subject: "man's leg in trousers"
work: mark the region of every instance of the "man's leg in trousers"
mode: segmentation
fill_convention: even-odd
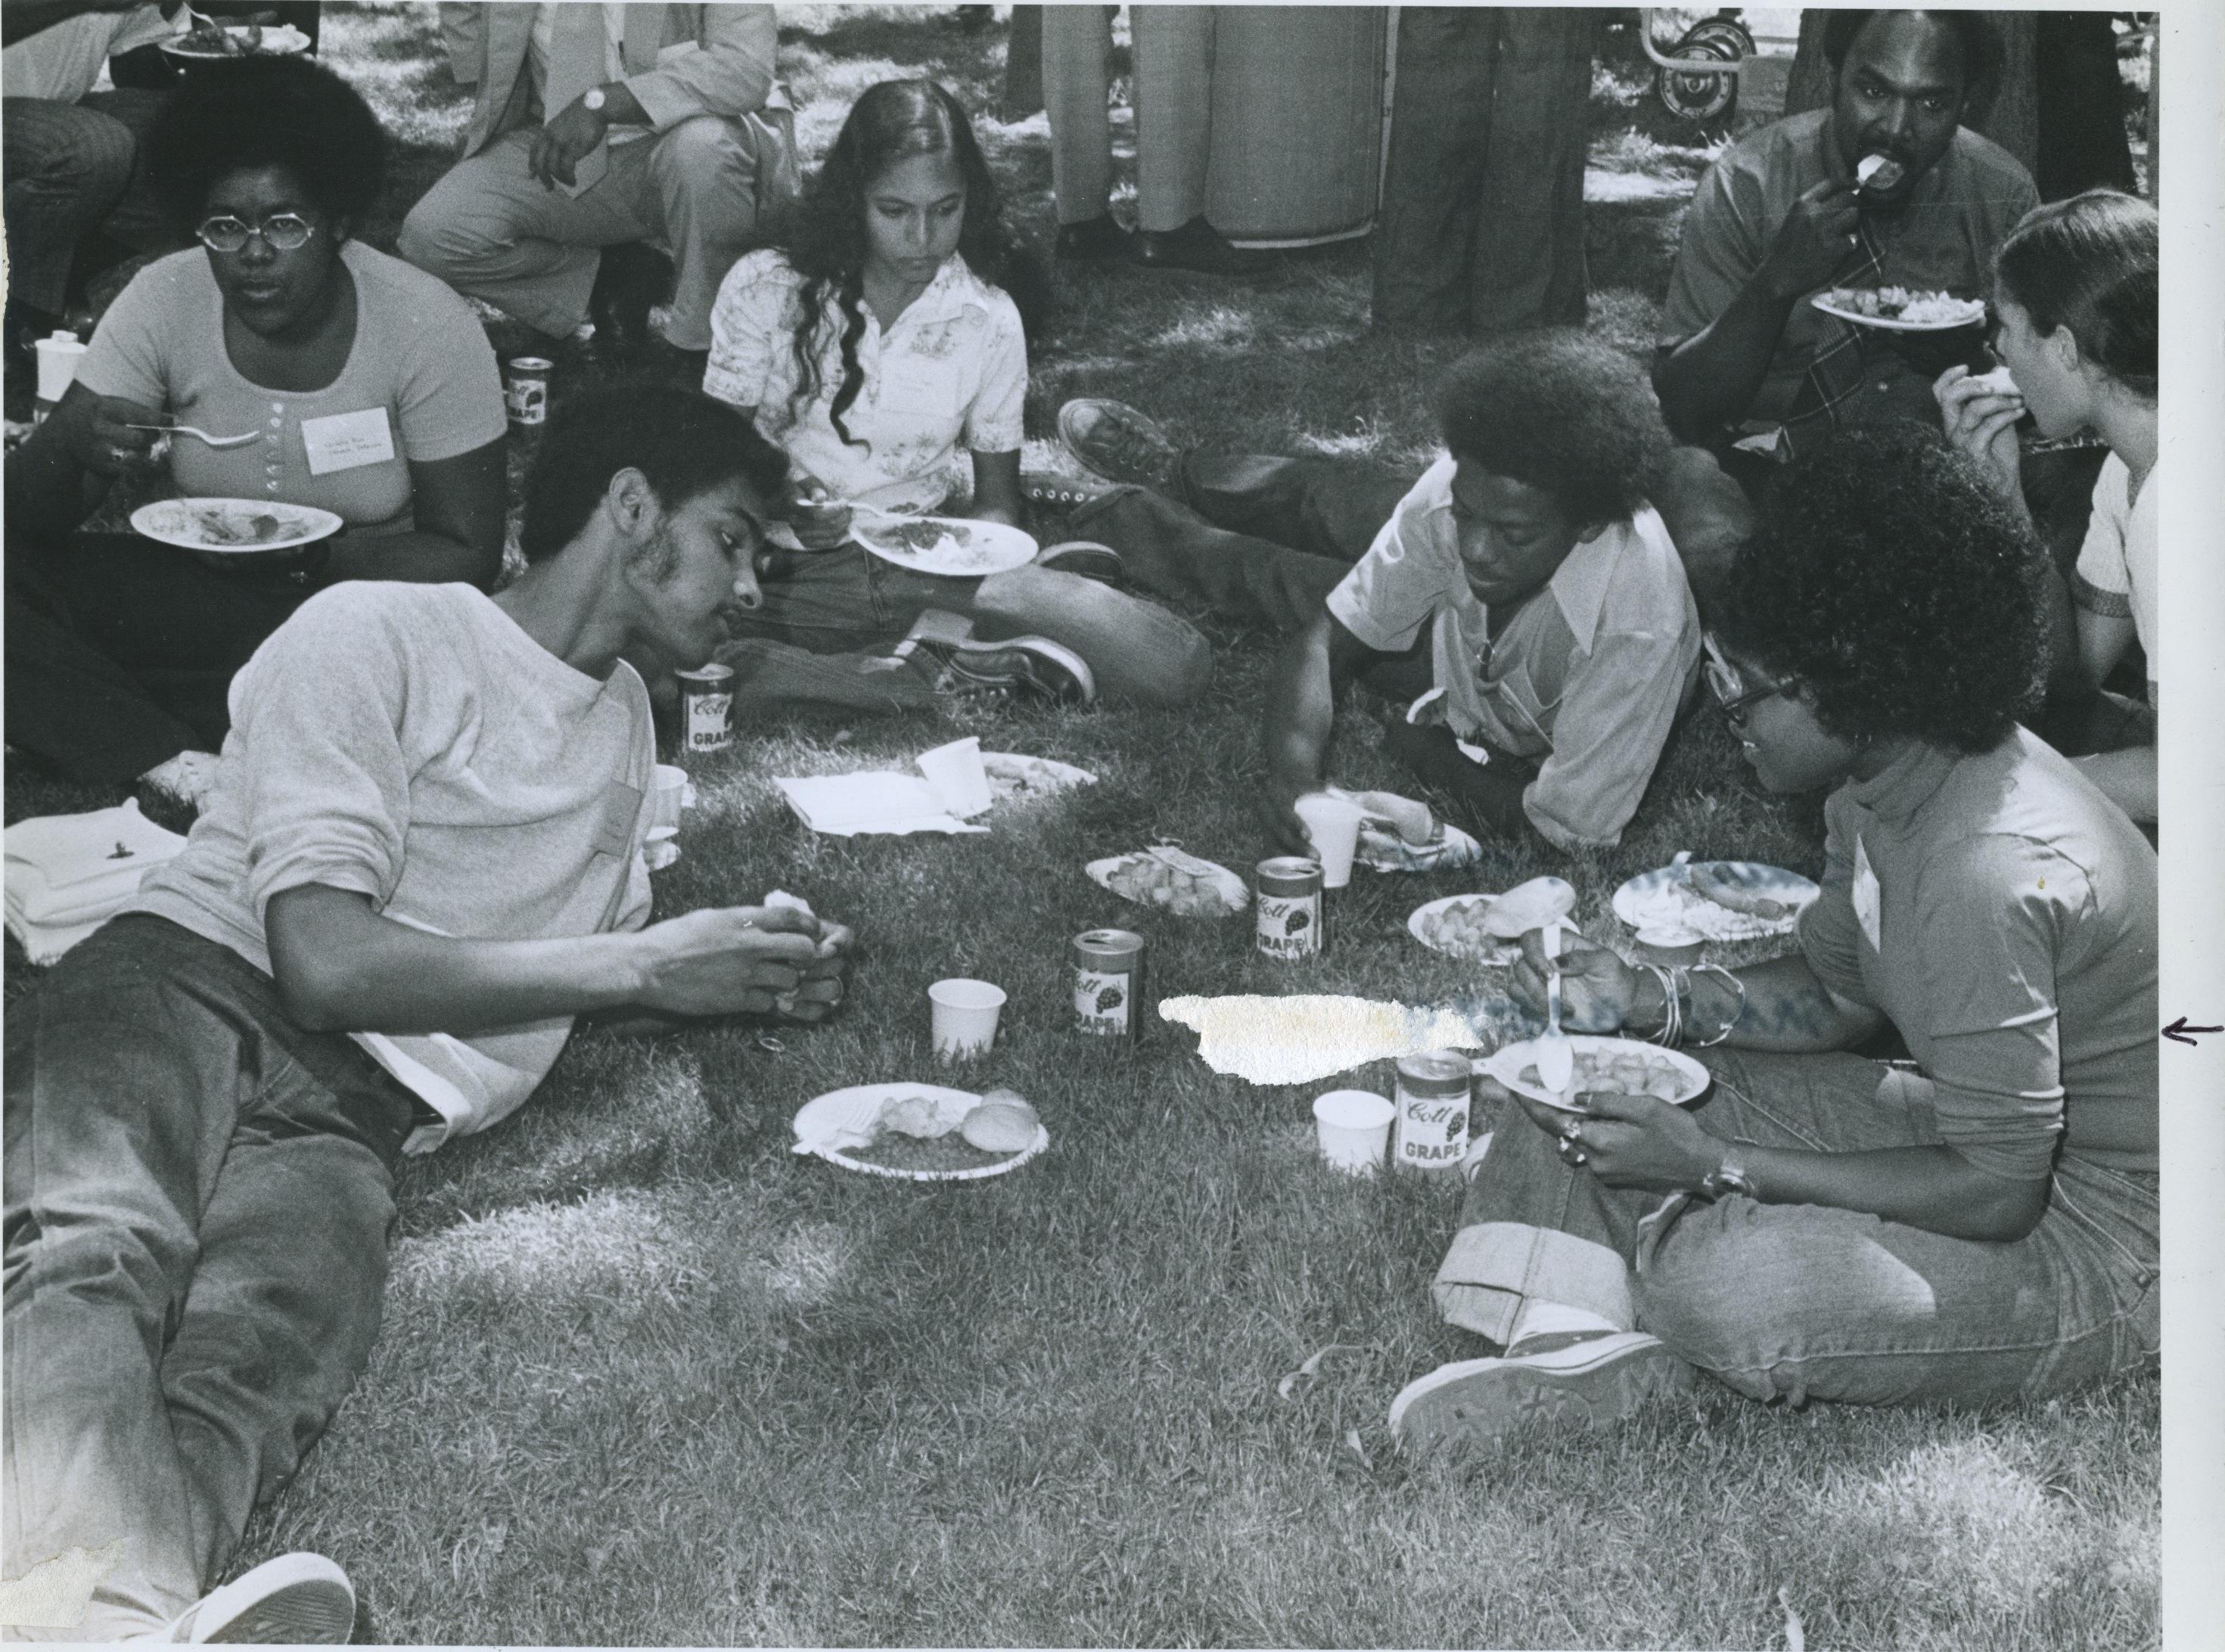
[[[1210,644],[1192,625],[1155,603],[1064,571],[1028,566],[985,578],[966,601],[951,606],[977,620],[977,635],[987,641],[1027,633],[1042,636],[1071,649],[1089,664],[1101,698],[1154,706],[1178,707],[1195,704],[1201,696],[1213,668]]]
[[[930,671],[922,661],[897,657],[892,651],[821,653],[767,637],[742,636],[719,647],[716,658],[733,670],[734,719],[738,729],[802,711],[878,713],[933,710],[938,701]]]
[[[400,256],[468,295],[480,298],[545,334],[561,339],[586,320],[602,247],[650,239],[653,229],[643,211],[649,196],[649,140],[614,147],[604,177],[577,198],[541,186],[527,166],[535,133],[520,130],[506,134],[442,176],[409,212],[396,240]]]
[[[1134,65],[1133,88],[1138,157],[1138,228],[1153,233],[1172,231],[1204,213],[1211,145],[1211,93],[1214,25],[1212,6],[1156,4],[1130,8]]]
[[[1149,591],[1177,602],[1205,607],[1239,623],[1278,630],[1295,630],[1310,623],[1329,592],[1350,570],[1346,563],[1214,526],[1188,507],[1144,488],[1125,487],[1104,496],[1074,512],[1069,522],[1074,536],[1098,540],[1119,551],[1127,575]]]
[[[1167,494],[1216,526],[1348,565],[1363,556],[1417,479],[1416,474],[1361,458],[1338,455],[1262,456],[1192,450],[1183,456]]]
[[[192,244],[178,231],[162,197],[149,180],[144,145],[147,136],[173,94],[168,91],[123,88],[89,93],[78,104],[115,119],[132,132],[136,153],[130,180],[122,198],[100,226],[104,234],[139,254],[167,250]]]
[[[7,158],[3,201],[10,304],[60,315],[66,307],[71,267],[79,240],[103,222],[123,198],[132,176],[136,144],[130,129],[109,115],[45,99],[10,97],[0,100],[0,136]]]
[[[1589,91],[1598,13],[1588,8],[1499,7],[1488,142],[1465,187],[1476,199],[1466,283],[1466,326],[1478,334],[1545,325],[1580,325],[1587,308],[1583,182],[1589,135]]]
[[[1051,133],[1051,157],[1057,220],[1063,225],[1102,216],[1108,211],[1112,180],[1112,145],[1108,102],[1107,61],[1112,47],[1111,23],[1103,7],[1093,3],[1043,7],[1041,54],[1044,102]]]
[[[661,219],[659,228],[675,261],[675,280],[663,332],[667,342],[684,351],[708,350],[712,342],[710,315],[720,283],[735,262],[756,243],[760,181],[781,166],[782,129],[768,122],[732,121],[707,115],[690,119],[637,146],[647,149],[650,196]]]
[[[1471,301],[1470,265],[1479,232],[1480,184],[1490,151],[1499,8],[1407,7],[1398,13],[1398,79],[1381,211],[1373,245],[1372,319],[1376,326],[1445,333],[1459,332],[1468,324]]]

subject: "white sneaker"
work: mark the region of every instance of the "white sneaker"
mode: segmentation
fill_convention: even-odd
[[[173,801],[199,812],[203,808],[220,771],[220,757],[215,753],[187,750],[141,775],[140,782]]]
[[[1402,1447],[1434,1448],[1461,1440],[1487,1445],[1525,1426],[1596,1427],[1622,1421],[1650,1398],[1689,1390],[1696,1383],[1696,1370],[1654,1337],[1639,1332],[1586,1335],[1538,1351],[1448,1364],[1409,1384],[1392,1402],[1388,1423]]]
[[[173,1621],[163,1638],[172,1643],[215,1643],[340,1644],[348,1643],[354,1625],[354,1592],[342,1568],[315,1553],[298,1552],[271,1559],[207,1595]]]

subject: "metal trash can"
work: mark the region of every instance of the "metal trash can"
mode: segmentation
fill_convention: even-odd
[[[1385,7],[1227,5],[1217,14],[1207,216],[1231,240],[1254,246],[1304,246],[1363,235],[1371,228],[1379,199],[1390,13]]]

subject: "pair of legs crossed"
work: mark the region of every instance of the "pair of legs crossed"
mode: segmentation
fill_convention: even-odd
[[[201,1595],[235,1550],[254,1506],[288,1483],[367,1363],[378,1326],[393,1212],[392,1173],[413,1118],[410,1098],[344,1035],[306,1033],[285,1018],[273,983],[231,951],[157,917],[127,914],[74,947],[6,1017],[3,1537],[0,1568],[10,1579],[67,1550],[119,1548],[83,1620],[62,1637],[113,1641],[159,1630]]]
[[[165,93],[127,88],[91,93],[74,104],[19,96],[0,99],[0,141],[8,156],[4,202],[10,307],[59,318],[67,307],[70,275],[80,241],[98,229],[137,251],[168,244],[169,235],[145,188],[138,142],[165,102]]]
[[[732,119],[706,114],[682,122],[666,131],[609,147],[607,171],[577,197],[541,185],[528,168],[535,130],[510,130],[451,170],[410,210],[396,245],[405,259],[553,338],[568,337],[586,318],[602,247],[656,240],[669,247],[676,280],[663,325],[665,342],[684,351],[711,347],[710,313],[720,282],[735,261],[753,245],[763,215],[796,193],[796,165],[790,116],[785,110],[769,110]]]
[[[1607,1187],[1556,1154],[1554,1137],[1510,1111],[1467,1191],[1460,1225],[1432,1291],[1448,1321],[1505,1345],[1531,1301],[1556,1304],[1624,1331],[1651,1332],[1675,1354],[1752,1398],[1886,1404],[2035,1398],[2154,1364],[2159,1343],[2157,1177],[2113,1169],[2068,1151],[2059,1159],[2047,1213],[2025,1239],[2003,1243],[1958,1239],[1865,1214],[1813,1206],[1765,1205],[1734,1193],[1711,1203]],[[1715,1084],[1696,1116],[1704,1130],[1724,1142],[1827,1151],[1859,1151],[1937,1142],[1920,1086],[1879,1084],[1889,1069],[1854,1055],[1709,1053]]]

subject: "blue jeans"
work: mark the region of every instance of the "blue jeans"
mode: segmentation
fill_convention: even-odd
[[[411,1098],[345,1035],[307,1033],[286,1019],[273,983],[231,951],[158,917],[127,914],[79,945],[6,1016],[3,1573],[14,1577],[67,1548],[121,1545],[121,1560],[95,1589],[87,1618],[54,1638],[116,1640],[158,1627],[200,1597],[235,1550],[253,1507],[288,1482],[367,1362],[378,1325],[392,1219],[392,1173],[412,1120]]]
[[[2031,1235],[2006,1244],[1954,1238],[1865,1214],[1814,1206],[1765,1205],[1734,1194],[1712,1203],[1611,1187],[1561,1161],[1550,1136],[1510,1111],[1467,1193],[1461,1224],[1432,1290],[1448,1320],[1504,1343],[1524,1297],[1558,1301],[1656,1335],[1681,1356],[1752,1398],[1887,1404],[2038,1397],[2156,1364],[2159,1342],[2157,1176],[2114,1169],[2068,1150],[2058,1159],[2047,1211]],[[1878,1088],[1888,1068],[1853,1055],[1709,1052],[1715,1084],[1696,1115],[1704,1130],[1727,1142],[1829,1152],[1937,1143],[1928,1105],[1908,1086]]]
[[[1169,708],[1194,704],[1212,670],[1209,644],[1192,625],[1157,604],[1071,573],[1030,565],[979,579],[939,578],[903,569],[851,544],[831,551],[793,553],[763,584],[764,604],[737,624],[738,638],[720,649],[717,658],[735,669],[736,713],[804,705],[864,711],[924,707],[935,701],[932,674],[890,653],[925,612],[941,611],[967,623],[985,640],[1034,633],[1064,644],[1089,663],[1102,697]]]

